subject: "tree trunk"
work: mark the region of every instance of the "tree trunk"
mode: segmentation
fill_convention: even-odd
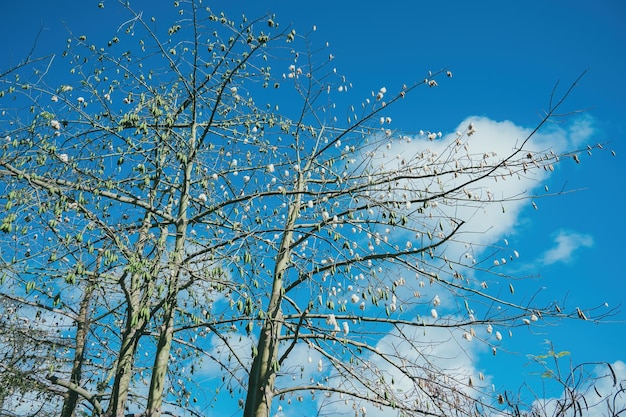
[[[161,413],[161,409],[165,382],[167,372],[174,329],[174,321],[177,305],[179,278],[181,268],[181,264],[184,257],[186,229],[187,225],[184,213],[188,204],[188,196],[184,195],[181,199],[180,214],[181,218],[177,227],[176,241],[174,252],[174,256],[171,262],[171,266],[172,270],[169,278],[166,302],[164,304],[163,321],[158,341],[156,354],[154,362],[148,397],[148,401],[146,413],[147,417],[159,417]]]
[[[73,364],[70,379],[70,383],[80,386],[82,365],[84,360],[84,351],[89,325],[89,311],[94,287],[91,281],[87,283],[83,297],[80,304],[79,314],[77,320],[77,327],[75,341],[75,348]],[[70,389],[63,405],[61,417],[74,417],[79,395],[75,390]],[[99,258],[95,263],[99,265]],[[97,277],[97,269],[95,274]]]
[[[283,283],[284,277],[288,269],[291,255],[291,243],[301,201],[301,193],[304,187],[304,178],[300,172],[296,186],[297,192],[294,200],[290,203],[288,216],[277,257],[274,273],[274,279],[267,317],[265,321],[259,338],[257,354],[253,361],[249,377],[248,388],[243,417],[269,417],[273,396],[275,379],[280,365],[278,361],[279,338],[281,334],[282,320],[282,312],[281,305],[284,288]]]
[[[193,159],[196,143],[197,125],[195,121],[191,125],[191,132],[189,142],[190,156],[188,161],[185,165],[176,226],[176,238],[173,256],[170,262],[170,271],[167,296],[164,307],[163,322],[159,337],[150,386],[146,413],[147,417],[160,417],[165,381],[167,372],[174,329],[174,323],[179,287],[179,278],[185,253],[187,225],[187,212],[190,200],[189,192],[194,164]],[[195,116],[195,101],[193,107],[193,113]]]
[[[128,329],[123,338],[117,365],[113,389],[111,395],[111,400],[106,415],[108,417],[124,417],[125,413],[125,407],[129,388],[132,377],[132,371],[134,363],[134,359],[138,344],[139,339],[138,334],[141,330],[133,329]]]
[[[168,309],[161,333],[159,338],[155,360],[153,368],[146,414],[147,417],[159,417],[161,413],[165,380],[167,372],[173,335],[174,317],[175,303],[168,308]]]
[[[243,417],[268,417],[273,399],[273,392],[276,373],[278,370],[278,338],[280,334],[281,326],[280,322],[281,318],[280,309],[277,316],[273,319],[266,320],[262,330],[258,344],[259,349],[258,354],[254,359],[252,365],[249,379],[247,395]]]

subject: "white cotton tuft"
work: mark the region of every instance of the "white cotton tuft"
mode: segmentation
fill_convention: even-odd
[[[434,295],[436,296],[434,297],[432,302],[434,307],[436,307],[440,305],[441,303],[440,299],[438,295]]]
[[[471,136],[475,133],[476,133],[475,125],[472,123],[471,122],[468,126],[467,131],[467,136]]]

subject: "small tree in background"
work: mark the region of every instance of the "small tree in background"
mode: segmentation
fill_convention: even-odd
[[[194,2],[175,2],[181,17],[164,23],[124,6],[131,18],[104,45],[92,44],[88,36],[71,36],[60,60],[31,63],[2,77],[1,203],[5,208],[1,221],[3,325],[3,387],[3,407],[20,407],[24,414],[75,416],[204,415],[206,408],[231,397],[247,416],[269,416],[303,401],[319,413],[365,415],[368,409],[402,415],[468,415],[476,413],[512,413],[488,387],[482,374],[446,354],[445,346],[461,343],[483,343],[495,352],[507,328],[558,318],[587,318],[582,310],[565,311],[556,303],[536,305],[515,300],[513,284],[494,259],[515,259],[517,251],[494,247],[488,252],[467,221],[489,207],[504,208],[508,200],[533,197],[491,192],[495,181],[528,181],[566,157],[578,160],[578,151],[558,152],[533,145],[532,136],[552,117],[572,88],[553,102],[539,126],[505,155],[473,150],[468,138],[480,135],[479,123],[467,122],[456,135],[399,133],[392,128],[389,110],[406,96],[445,81],[446,71],[430,73],[416,83],[394,89],[379,87],[344,116],[334,101],[350,85],[333,71],[328,52],[316,49],[292,28],[279,26],[273,17],[234,20]]]
[[[524,385],[517,393],[510,391],[499,394],[498,401],[507,407],[508,413],[515,416],[547,417],[552,416],[571,416],[576,417],[601,415],[606,416],[620,416],[626,414],[626,382],[624,378],[626,366],[623,362],[618,361],[613,364],[607,363],[587,363],[577,364],[565,362],[570,353],[566,351],[555,352],[553,345],[548,342],[549,348],[545,354],[537,355],[529,355],[532,362],[539,366],[543,383],[541,392],[537,386]],[[529,397],[534,399],[532,406],[522,406],[520,398]],[[560,397],[553,397],[546,393],[555,391],[562,393]],[[556,385],[555,390],[548,385]]]

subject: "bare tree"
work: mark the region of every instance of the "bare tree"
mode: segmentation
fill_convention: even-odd
[[[176,18],[164,23],[122,4],[129,17],[105,46],[92,44],[86,35],[72,35],[52,78],[36,64],[1,79],[4,110],[0,166],[2,190],[2,298],[19,306],[21,318],[31,320],[42,334],[37,340],[23,340],[24,346],[36,350],[49,345],[46,376],[30,389],[59,399],[41,402],[41,410],[69,417],[86,413],[98,416],[203,414],[203,407],[214,402],[218,391],[237,400],[245,416],[265,416],[295,402],[311,402],[321,414],[366,414],[368,407],[408,415],[465,415],[506,411],[481,382],[483,375],[472,375],[436,350],[438,346],[476,339],[496,350],[504,329],[537,321],[584,316],[583,310],[564,311],[557,303],[538,305],[502,295],[501,286],[514,291],[506,272],[492,267],[493,253],[513,257],[517,253],[479,250],[466,223],[480,209],[533,195],[492,194],[487,185],[496,180],[529,180],[566,157],[577,160],[588,149],[559,152],[533,145],[533,136],[557,111],[575,84],[551,102],[541,123],[505,155],[486,154],[469,146],[469,138],[480,133],[473,122],[451,137],[427,131],[411,145],[412,134],[394,131],[388,111],[409,95],[436,86],[451,74],[443,69],[394,90],[379,86],[359,106],[348,107],[347,116],[336,108],[336,95],[350,85],[330,67],[331,56],[291,28],[279,26],[273,16],[236,21],[193,2],[175,2]],[[53,332],[48,321],[54,315],[60,328]],[[318,366],[314,376],[302,358]]]

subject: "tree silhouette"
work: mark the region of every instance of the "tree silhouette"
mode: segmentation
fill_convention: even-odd
[[[534,134],[553,117],[576,83],[553,101],[540,124],[504,156],[473,149],[468,139],[481,135],[479,122],[471,122],[453,136],[432,132],[412,134],[395,131],[388,111],[409,95],[437,86],[453,74],[444,69],[398,89],[379,87],[345,115],[336,99],[350,84],[332,70],[330,53],[309,43],[307,36],[279,25],[273,16],[235,20],[192,2],[175,2],[174,16],[166,24],[120,4],[130,16],[105,45],[92,44],[86,35],[71,35],[61,59],[28,62],[1,77],[3,138],[0,165],[3,213],[1,231],[3,333],[19,344],[3,340],[3,387],[17,387],[1,397],[5,407],[20,407],[24,414],[117,416],[204,415],[206,408],[231,397],[246,416],[266,416],[300,402],[331,415],[364,415],[371,409],[406,415],[468,415],[476,413],[510,413],[482,379],[440,347],[462,343],[484,343],[496,352],[505,328],[565,317],[579,318],[582,310],[565,311],[556,303],[541,305],[515,300],[513,284],[500,265],[518,252],[475,241],[467,220],[487,207],[504,207],[507,201],[534,196],[491,192],[493,181],[529,181],[564,158],[575,159],[587,149],[557,152],[533,145]]]

